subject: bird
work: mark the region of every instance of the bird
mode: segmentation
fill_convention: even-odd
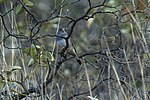
[[[56,43],[57,49],[56,49],[58,53],[60,56],[65,58],[66,56],[66,54],[73,55],[71,56],[75,57],[77,62],[81,65],[81,63],[82,63],[77,54],[75,51],[75,49],[74,49],[72,44],[70,40],[71,39],[66,39],[68,38],[68,34],[65,30],[67,29],[63,28],[60,28],[56,34]],[[68,45],[67,43],[68,41]],[[66,47],[67,45],[67,49]]]
[[[58,52],[61,53],[64,48],[66,47],[67,43],[67,39],[66,38],[68,37],[68,33],[66,32],[64,28],[63,29],[59,29],[59,30],[56,34],[56,44]]]

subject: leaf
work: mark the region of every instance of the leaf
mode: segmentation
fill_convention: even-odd
[[[0,79],[0,92],[3,88],[5,83],[4,80]]]
[[[24,9],[23,10],[22,5],[17,5],[16,10],[16,14],[20,14],[23,13]]]
[[[24,2],[26,6],[31,7],[33,7],[34,4],[32,2],[28,0],[23,0],[23,2]]]
[[[13,66],[13,67],[7,70],[2,71],[9,77],[10,76],[15,72],[22,69],[21,68],[20,66]]]
[[[145,53],[141,55],[141,58],[144,59],[149,59],[150,57],[150,53]]]
[[[28,55],[29,55],[30,48],[26,48],[23,50],[23,54],[24,53]]]
[[[15,71],[23,69],[19,66],[13,66],[10,71],[14,72]]]
[[[95,97],[90,96],[86,96],[91,100],[98,100],[95,95]]]
[[[87,27],[90,28],[91,28],[92,25],[94,21],[94,18],[89,18],[91,19],[88,19],[87,23]]]
[[[37,54],[37,50],[34,44],[32,44],[30,48],[30,54],[31,58],[35,58]]]
[[[0,0],[0,3],[4,3],[9,0]]]
[[[36,58],[36,57],[38,54],[37,49],[39,48],[35,48],[37,47],[33,44],[29,47],[24,49],[23,52],[30,56],[32,58]]]
[[[30,67],[35,63],[35,61],[32,57],[29,61],[27,66]]]
[[[53,56],[50,52],[46,51],[44,51],[41,55],[41,59],[42,61],[46,61],[47,59],[51,61],[54,61],[54,57]]]

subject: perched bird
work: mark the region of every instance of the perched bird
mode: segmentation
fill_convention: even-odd
[[[62,57],[64,54],[68,54],[73,56],[76,57],[77,62],[80,64],[81,64],[81,60],[79,59],[77,54],[74,49],[69,38],[68,41],[66,38],[68,37],[68,33],[66,32],[64,28],[63,29],[59,29],[59,30],[56,34],[56,43],[58,55],[59,53]],[[67,40],[68,42],[68,48],[66,48],[67,44]],[[66,49],[65,52],[61,52],[65,49]]]
[[[68,36],[67,31],[66,33],[65,29],[59,29],[59,30],[56,35],[56,43],[57,49],[59,53],[66,47],[67,43],[66,44],[67,40],[66,39]]]

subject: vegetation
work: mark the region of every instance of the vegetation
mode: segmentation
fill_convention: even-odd
[[[19,100],[23,99],[30,100],[146,100],[150,99],[150,15],[150,0],[0,0],[0,75],[0,96],[1,100]],[[65,29],[68,34],[68,38],[65,38],[67,44],[60,53],[57,49],[56,37],[61,37],[56,34],[60,29]],[[76,56],[68,53],[70,49],[76,52]]]

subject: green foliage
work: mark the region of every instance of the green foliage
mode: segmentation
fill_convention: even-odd
[[[4,3],[8,1],[9,0],[0,0],[0,3]]]
[[[32,44],[31,47],[27,48],[23,50],[24,52],[25,53],[30,56],[30,59],[27,66],[30,67],[34,64],[39,63],[39,64],[42,63],[44,67],[45,66],[46,66],[44,62],[49,61],[54,61],[54,57],[53,57],[52,53],[48,52],[50,51],[45,51],[44,48],[44,46],[40,46]]]
[[[27,7],[33,7],[35,5],[29,0],[23,0],[23,1]]]
[[[1,92],[5,84],[5,81],[1,79],[0,80],[0,92]]]
[[[32,58],[30,58],[30,59],[27,66],[30,67],[34,64],[35,64],[35,60]]]
[[[26,48],[22,51],[31,57],[32,58],[37,58],[38,54],[40,51],[41,47],[37,45],[32,44],[29,48]]]
[[[10,69],[2,71],[8,76],[6,76],[7,78],[11,76],[13,74],[15,74],[13,73],[22,69],[20,66],[12,66]]]
[[[40,59],[43,61],[48,61],[46,60],[50,61],[54,61],[54,58],[52,54],[48,51],[43,51],[41,54]]]
[[[18,4],[20,5],[17,5],[16,10],[16,14],[20,14],[24,12],[24,10],[22,6],[23,5]]]

